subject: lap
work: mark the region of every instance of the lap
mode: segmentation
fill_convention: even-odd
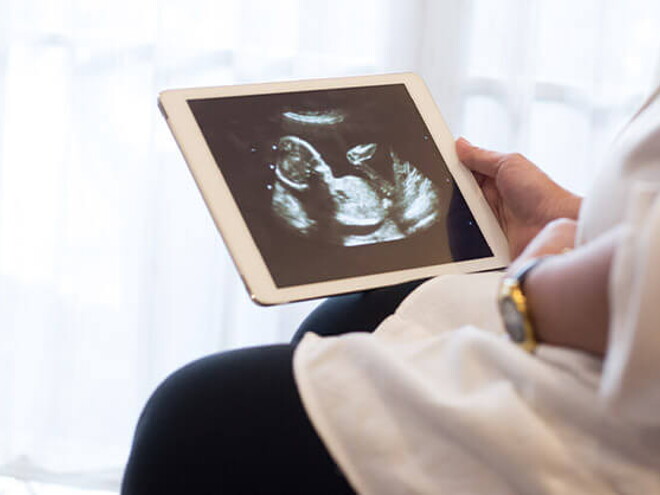
[[[138,423],[132,453],[126,470],[122,494],[215,493],[353,493],[316,434],[302,406],[293,377],[292,366],[293,346],[278,345],[227,352],[205,358],[186,366],[166,380],[151,397]]]
[[[181,369],[165,380],[148,401],[137,425],[132,452],[125,472],[122,489],[124,495],[141,494],[195,493],[201,495],[213,493],[293,493],[338,494],[354,493],[318,437],[304,409],[293,378],[292,361],[294,345],[276,345],[225,352],[201,359]],[[357,331],[373,331],[423,281],[416,281],[391,287],[330,298],[316,308],[303,323],[292,340],[295,345],[309,330],[324,336]]]

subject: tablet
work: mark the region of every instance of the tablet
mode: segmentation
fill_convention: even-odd
[[[509,260],[506,239],[471,173],[457,159],[454,140],[422,79],[412,73],[261,84],[170,90],[160,92],[159,105],[252,299],[265,306],[393,285],[446,273],[479,271],[504,267]]]

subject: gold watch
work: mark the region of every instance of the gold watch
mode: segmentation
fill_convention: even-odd
[[[512,276],[504,278],[501,285],[498,300],[498,304],[505,328],[512,341],[530,353],[534,352],[537,345],[533,323],[524,291],[524,283],[531,270],[547,259],[547,257],[539,257],[531,260],[526,263]]]

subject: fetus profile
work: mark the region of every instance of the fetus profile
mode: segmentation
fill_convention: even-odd
[[[332,112],[287,113],[283,117],[295,121],[298,127],[311,127],[315,131],[306,135],[285,134],[276,141],[273,148],[277,150],[273,164],[275,177],[272,189],[272,208],[276,218],[286,228],[311,240],[346,246],[353,246],[399,240],[426,230],[439,219],[439,199],[436,187],[411,163],[400,158],[391,145],[373,142],[360,143],[324,156],[313,142],[320,129],[330,133],[341,121],[342,113]],[[373,166],[378,152],[379,167]],[[332,164],[340,160],[342,165]]]

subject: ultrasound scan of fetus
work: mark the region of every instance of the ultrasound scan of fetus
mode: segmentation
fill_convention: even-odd
[[[189,104],[244,221],[276,285],[283,287],[433,265],[487,254],[488,248],[429,131],[403,84],[192,100]]]
[[[318,111],[309,109],[304,111],[285,111],[280,117],[287,123],[282,127],[298,130],[297,134],[284,134],[273,145],[275,152],[274,167],[275,179],[272,190],[272,209],[277,219],[287,228],[304,237],[337,245],[354,246],[399,240],[426,230],[439,220],[439,193],[434,184],[418,170],[414,164],[400,158],[392,144],[385,142],[369,142],[347,145],[345,137],[341,137],[341,129],[347,117],[342,111],[335,109]]]

